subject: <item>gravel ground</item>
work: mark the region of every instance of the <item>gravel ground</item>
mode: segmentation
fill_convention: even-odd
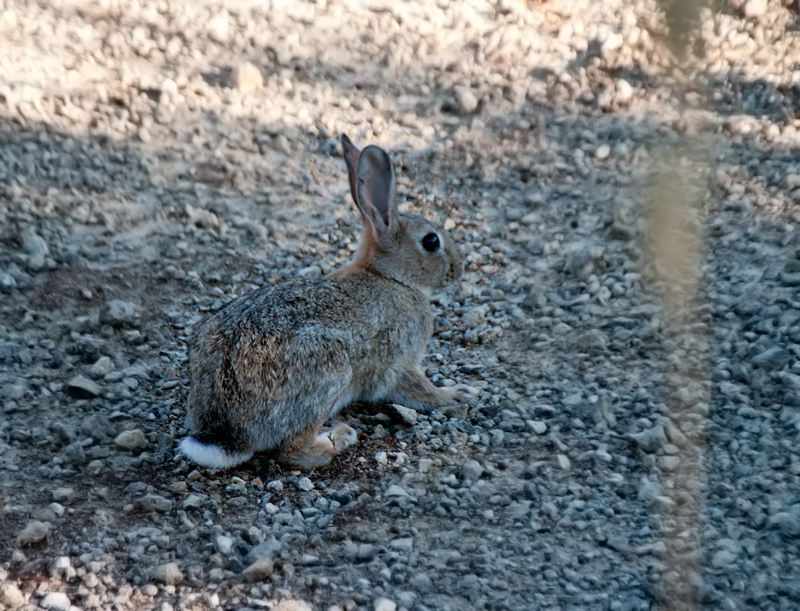
[[[0,454],[0,609],[396,610],[503,609],[800,608],[800,146],[800,38],[796,5],[775,0],[722,1],[696,18],[687,65],[679,67],[666,49],[665,18],[653,2],[484,0],[393,2],[304,1],[159,3],[0,0]],[[341,416],[360,433],[359,444],[311,474],[283,470],[267,455],[224,473],[199,470],[176,455],[186,394],[186,338],[194,321],[235,296],[283,277],[323,275],[351,257],[359,227],[335,138],[341,132],[391,151],[407,208],[447,225],[468,255],[462,283],[434,301],[437,328],[424,366],[436,384],[467,383],[480,389],[477,399],[430,415],[391,405],[354,405]]]

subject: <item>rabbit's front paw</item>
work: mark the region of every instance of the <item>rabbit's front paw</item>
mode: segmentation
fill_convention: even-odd
[[[458,401],[467,401],[477,396],[481,392],[477,388],[464,384],[459,384],[451,388],[453,400]]]
[[[329,433],[329,437],[333,444],[336,452],[338,452],[357,443],[357,432],[351,427],[343,423],[338,423]]]

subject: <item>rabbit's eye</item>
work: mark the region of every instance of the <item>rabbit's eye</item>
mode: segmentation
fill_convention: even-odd
[[[436,233],[429,233],[422,238],[421,243],[424,249],[428,252],[432,253],[438,251],[440,247],[440,241]]]

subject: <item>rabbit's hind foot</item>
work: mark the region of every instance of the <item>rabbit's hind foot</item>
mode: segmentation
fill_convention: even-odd
[[[280,460],[285,463],[298,468],[309,470],[329,463],[335,454],[356,443],[357,439],[357,432],[347,424],[339,423],[331,430],[316,434],[316,430],[308,429],[283,445],[281,452]]]

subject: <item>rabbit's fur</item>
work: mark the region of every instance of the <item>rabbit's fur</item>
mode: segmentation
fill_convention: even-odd
[[[323,279],[292,279],[267,286],[232,301],[196,326],[189,345],[191,387],[188,399],[187,422],[190,433],[179,446],[183,453],[199,465],[218,468],[230,467],[248,460],[255,452],[277,448],[280,460],[298,468],[312,468],[329,462],[335,453],[356,442],[356,431],[343,423],[321,434],[323,422],[353,401],[390,400],[420,409],[439,407],[471,395],[475,390],[465,385],[438,389],[423,374],[419,365],[432,333],[433,317],[425,293],[455,281],[462,273],[463,259],[452,238],[420,217],[398,214],[393,169],[387,153],[373,145],[360,152],[344,134],[341,139],[352,193],[364,223],[360,245],[352,262]]]

